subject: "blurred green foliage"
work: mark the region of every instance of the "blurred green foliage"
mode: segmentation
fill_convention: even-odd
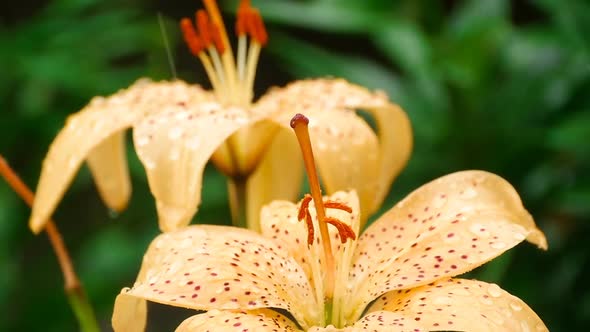
[[[590,3],[584,0],[472,1],[306,0],[253,1],[266,18],[271,38],[258,72],[257,92],[297,77],[340,76],[371,88],[382,89],[408,112],[415,130],[415,149],[410,163],[395,184],[384,210],[420,184],[452,171],[475,168],[492,171],[508,179],[518,189],[526,205],[549,238],[550,250],[544,254],[526,243],[469,275],[495,283],[525,300],[543,319],[552,331],[580,330],[590,325],[590,288],[584,282],[589,279],[590,197]],[[180,16],[191,16],[199,1],[152,2],[103,0],[55,0],[32,4],[27,11],[21,2],[10,3],[0,19],[0,134],[0,150],[31,186],[35,184],[46,149],[68,114],[80,109],[94,95],[113,93],[143,76],[159,79],[172,78],[156,14],[162,12],[181,79],[205,83],[200,66],[179,43],[176,21]],[[100,204],[87,171],[83,169],[55,215],[103,326],[108,329],[113,300],[121,287],[131,284],[146,246],[158,231],[153,205],[141,166],[130,147],[129,156],[135,191],[128,210],[116,217]],[[45,236],[34,237],[27,229],[28,208],[4,185],[0,184],[0,308],[5,318],[0,321],[0,330],[74,331],[77,325],[61,290],[62,278]],[[229,220],[224,179],[213,169],[206,170],[202,209],[197,217],[198,222],[223,223]],[[170,330],[180,318],[164,311],[153,325]],[[231,13],[236,2],[223,3]],[[175,317],[176,322],[165,324],[166,317]]]

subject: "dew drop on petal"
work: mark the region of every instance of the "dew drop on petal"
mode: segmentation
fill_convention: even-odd
[[[464,199],[471,199],[477,196],[478,193],[477,192],[473,187],[467,187],[460,193],[460,197]]]
[[[505,248],[507,246],[506,243],[502,242],[493,242],[489,245],[494,249],[498,249],[499,250]]]
[[[148,136],[144,135],[137,138],[135,142],[136,142],[137,147],[142,147],[149,143],[149,140]]]
[[[514,301],[510,303],[510,307],[513,308],[511,309],[517,312],[521,311],[523,308],[521,304],[516,301]]]
[[[170,140],[174,140],[178,139],[182,135],[183,131],[181,127],[175,127],[171,128],[168,134],[168,136]]]
[[[502,295],[502,291],[499,286],[495,284],[491,284],[488,289],[488,293],[493,297],[499,297]]]
[[[514,233],[514,238],[517,240],[521,241],[525,239],[526,238],[524,234],[520,233]]]
[[[112,209],[108,209],[108,214],[110,218],[114,219],[118,217],[119,216],[119,212],[115,211],[117,210]]]

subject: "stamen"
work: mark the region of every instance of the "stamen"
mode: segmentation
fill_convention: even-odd
[[[341,210],[345,211],[349,213],[352,213],[352,208],[349,206],[343,203],[334,201],[326,200],[328,201],[324,201],[324,206],[327,208],[329,208]]]
[[[298,221],[305,219],[308,232],[308,237],[307,242],[309,247],[313,243],[314,235],[314,229],[313,222],[311,216],[309,212],[309,204],[312,198],[309,194],[306,194],[302,200],[300,206],[298,213]]]
[[[183,18],[180,23],[181,29],[183,33],[184,39],[190,50],[193,55],[198,57],[200,53],[204,50],[205,47],[203,43],[199,38],[190,19],[187,18]]]
[[[247,25],[252,38],[256,41],[262,46],[265,46],[268,40],[268,35],[264,23],[260,14],[258,10],[252,9],[250,13],[250,16],[247,22]]]
[[[308,209],[309,204],[312,199],[312,198],[309,194],[305,194],[304,198],[302,199],[298,214],[298,219],[299,221],[303,220]]]
[[[340,236],[341,241],[342,243],[346,243],[347,239],[355,240],[356,239],[356,235],[350,226],[344,223],[338,219],[333,217],[326,217],[324,220],[325,222],[330,224],[336,227]]]
[[[196,16],[195,18],[197,23],[197,27],[200,37],[202,40],[205,47],[209,47],[212,43],[212,39],[210,25],[209,18],[205,10],[200,10],[196,11]]]

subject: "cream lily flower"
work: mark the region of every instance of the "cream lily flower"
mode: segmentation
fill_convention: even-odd
[[[526,239],[543,249],[547,247],[546,239],[522,204],[518,195],[509,183],[494,174],[481,171],[465,171],[448,175],[433,181],[416,190],[377,220],[357,239],[360,224],[359,201],[355,192],[339,192],[329,197],[311,200],[307,195],[299,204],[276,200],[261,211],[262,234],[233,227],[199,225],[160,235],[151,244],[145,256],[138,278],[131,289],[126,289],[117,297],[113,319],[115,331],[141,331],[145,323],[145,300],[208,311],[184,320],[176,331],[393,331],[459,330],[464,331],[548,331],[542,321],[524,302],[494,285],[479,281],[450,278],[476,268]],[[302,144],[313,197],[318,197],[319,185],[315,171],[307,166],[313,164],[308,142]],[[284,309],[293,317],[274,311],[268,308]],[[327,229],[328,223],[337,227]]]
[[[105,98],[97,96],[83,109],[70,117],[52,144],[44,161],[30,220],[30,228],[37,233],[44,227],[82,163],[87,162],[103,200],[109,208],[119,211],[126,207],[131,191],[125,151],[124,131],[132,127],[135,148],[146,170],[150,188],[156,200],[160,228],[165,232],[188,224],[196,212],[200,201],[203,168],[211,158],[217,167],[230,177],[230,189],[235,223],[243,225],[245,215],[250,229],[259,230],[258,214],[261,206],[277,198],[293,200],[299,193],[303,173],[296,141],[285,129],[292,114],[305,111],[310,118],[313,144],[323,152],[317,161],[328,192],[355,188],[359,193],[363,215],[367,217],[380,206],[394,178],[405,164],[411,152],[412,138],[411,128],[406,114],[381,93],[373,92],[340,79],[321,79],[298,81],[281,88],[272,89],[257,102],[253,103],[253,85],[259,53],[267,38],[260,15],[245,1],[241,1],[236,27],[238,46],[235,60],[220,13],[214,0],[204,0],[206,10],[196,12],[196,30],[190,19],[184,19],[181,24],[187,42],[192,52],[202,61],[213,87],[213,92],[181,81],[157,82],[142,79],[127,89]],[[364,120],[354,112],[358,109],[366,110],[373,116],[378,129],[376,134]],[[288,167],[290,176],[284,176],[283,170]]]

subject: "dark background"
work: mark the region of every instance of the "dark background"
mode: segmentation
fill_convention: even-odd
[[[271,40],[261,59],[256,84],[258,96],[269,87],[302,77],[339,76],[371,88],[383,89],[410,114],[415,132],[415,149],[409,164],[393,186],[386,208],[418,186],[440,175],[463,169],[482,169],[501,174],[518,189],[526,205],[548,237],[550,250],[544,253],[525,243],[469,275],[499,285],[527,302],[553,331],[582,330],[590,325],[590,268],[590,219],[590,2],[583,0],[388,1],[384,0],[254,1],[267,21]],[[31,187],[35,187],[43,155],[68,115],[80,109],[95,95],[108,95],[131,84],[136,78],[172,79],[158,18],[161,13],[179,78],[209,86],[200,65],[180,42],[177,22],[181,16],[190,16],[202,5],[197,1],[64,0],[46,1],[3,1],[0,7],[0,151]],[[105,330],[109,327],[114,297],[123,286],[131,285],[148,242],[158,233],[155,211],[143,170],[130,144],[129,155],[134,191],[128,210],[117,216],[109,212],[99,200],[87,170],[83,169],[54,215]],[[0,330],[76,331],[77,324],[62,291],[62,276],[45,235],[35,236],[27,228],[29,209],[0,181]],[[221,223],[229,222],[224,178],[210,167],[205,178],[202,207],[196,222]],[[189,313],[165,308],[154,308],[157,314],[150,322],[151,329],[171,330]],[[229,19],[236,3],[223,3]]]

